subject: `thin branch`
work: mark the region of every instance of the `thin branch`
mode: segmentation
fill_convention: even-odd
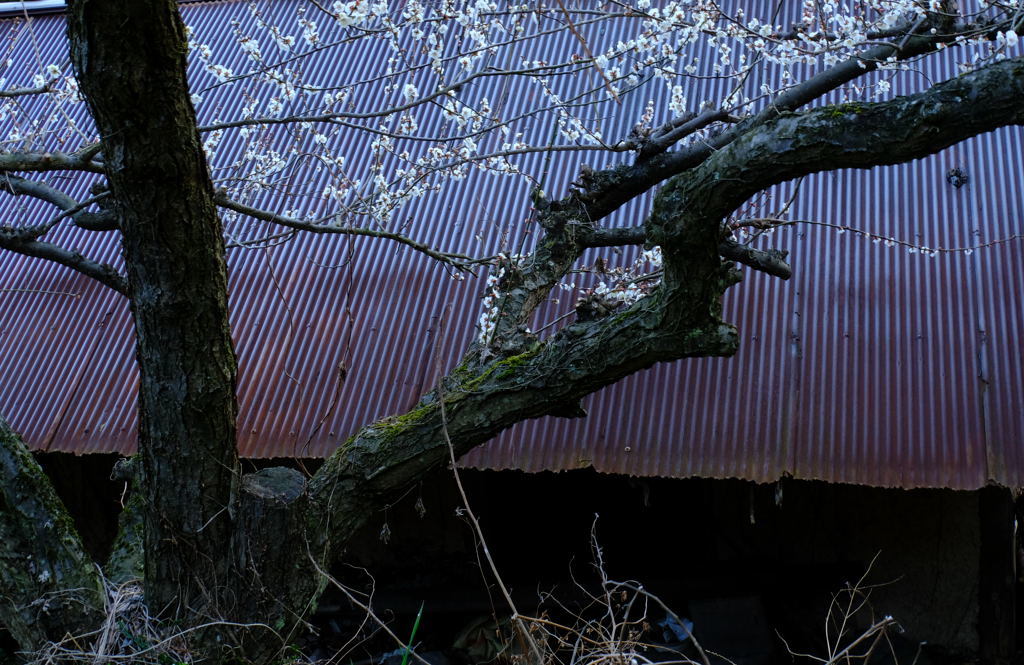
[[[407,652],[422,665],[432,665],[418,654],[411,644],[407,644],[392,631],[386,622],[380,619],[373,610],[370,604],[363,602],[356,597],[354,593],[327,572],[313,556],[309,554],[309,559],[318,574],[329,582],[344,595],[350,602],[361,610],[364,614],[375,622],[399,647]]]
[[[845,225],[817,220],[799,219],[781,219],[776,217],[742,219],[729,226],[734,229],[746,228],[763,229],[772,229],[798,225],[816,226],[835,230],[839,234],[850,233],[870,240],[874,243],[881,243],[888,247],[900,246],[908,249],[910,253],[918,253],[928,256],[934,256],[940,254],[962,254],[969,255],[976,251],[1019,240],[1024,239],[1024,233],[1019,233],[972,245],[951,247],[929,246],[884,235]]]
[[[25,87],[13,88],[5,90],[0,90],[0,98],[12,98],[49,93],[53,90],[50,84],[46,84],[38,87]]]
[[[28,256],[50,260],[75,270],[98,281],[123,295],[127,295],[128,287],[125,278],[111,266],[88,258],[75,251],[66,249],[51,243],[22,237],[5,229],[0,231],[0,248],[6,249]]]
[[[470,263],[474,262],[473,258],[463,254],[442,252],[401,234],[388,231],[357,227],[329,225],[296,218],[249,206],[230,199],[224,193],[217,193],[214,198],[217,205],[251,217],[297,230],[305,231],[313,233],[364,236],[391,240],[407,246],[457,270],[467,270]]]
[[[787,251],[775,249],[763,250],[744,245],[732,240],[727,240],[719,245],[718,250],[721,256],[730,260],[736,261],[754,269],[782,279],[787,280],[792,276],[792,269],[786,261]]]
[[[495,68],[477,72],[463,78],[426,96],[406,103],[376,111],[363,113],[349,112],[337,112],[306,116],[276,117],[271,116],[222,122],[199,127],[200,133],[253,125],[291,124],[301,122],[328,122],[340,120],[370,120],[395,115],[435,100],[449,98],[449,94],[459,90],[476,79],[488,77],[527,76],[539,75],[544,72],[563,67],[582,69],[580,63],[572,62],[513,70],[499,70]]]
[[[452,470],[457,488],[462,501],[462,506],[468,518],[487,561],[493,577],[505,601],[512,613],[511,620],[518,630],[522,638],[528,644],[537,664],[545,663],[545,659],[538,644],[531,634],[495,564],[478,519],[471,507],[458,470],[458,462],[448,429],[448,422],[445,404],[444,386],[443,381],[438,383],[437,387],[439,398],[438,402],[441,422],[441,430],[448,449],[450,466]],[[435,359],[440,373],[440,358]]]
[[[646,159],[663,152],[679,141],[717,122],[737,123],[740,119],[723,110],[716,109],[706,111],[696,115],[683,116],[675,122],[664,125],[645,142],[640,143],[639,159]]]
[[[103,166],[91,160],[92,155],[85,151],[70,154],[59,151],[52,152],[18,152],[0,153],[0,172],[13,172],[30,171],[34,172],[71,170],[98,173],[103,173]]]
[[[609,94],[616,102],[622,104],[619,96],[612,85],[607,75],[599,65],[588,43],[576,27],[569,12],[566,8],[562,0],[556,0],[558,5],[566,19],[566,24],[571,33],[574,35],[583,48],[588,60],[592,63],[594,68],[602,79],[605,87]]]
[[[244,74],[236,75],[197,91],[202,94],[210,90],[248,78],[254,77],[324,51],[346,45],[378,31],[362,30],[363,34],[314,47],[307,51],[258,68]],[[443,65],[447,65],[464,56],[471,56],[484,53],[491,49],[517,44],[521,46],[528,41],[559,33],[563,28],[559,24],[557,27],[523,36],[518,34],[507,40],[495,42],[482,46],[443,57],[439,62]],[[382,73],[360,80],[333,86],[321,86],[304,85],[300,88],[307,92],[322,92],[347,88],[353,89],[399,76],[407,76],[431,67],[431,63],[423,63],[390,73]],[[572,13],[591,14],[596,18],[577,22],[579,26],[589,25],[617,18],[631,18],[636,16],[628,12],[614,13],[597,10],[588,11],[572,8]],[[524,11],[502,12],[494,14],[486,13],[481,16],[489,16],[520,13],[531,14],[535,11],[528,9]],[[579,63],[572,62],[547,65],[547,69],[554,69]],[[423,23],[442,22],[443,18],[427,20]],[[406,26],[399,24],[397,28],[401,31]]]
[[[638,585],[628,582],[619,582],[612,580],[607,580],[607,583],[628,589],[636,594],[644,597],[658,605],[663,611],[680,625],[685,625],[683,619],[680,617],[657,596],[647,591]],[[693,635],[691,634],[690,639],[696,648],[703,664],[710,665],[709,659],[704,650]]]

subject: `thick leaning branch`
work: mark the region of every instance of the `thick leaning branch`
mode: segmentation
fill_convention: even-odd
[[[674,219],[664,217],[647,227],[652,242],[671,246],[685,231],[684,219],[692,215],[722,220],[752,195],[775,184],[816,172],[848,168],[863,168],[900,163],[927,156],[966,139],[1008,125],[1024,125],[1024,56],[990,65],[936,85],[926,91],[879,103],[855,103],[784,115],[742,136],[697,168],[673,181],[682,214]]]
[[[320,531],[341,542],[371,513],[366,508],[383,504],[398,490],[448,460],[448,439],[458,457],[520,421],[546,415],[582,415],[579,399],[653,364],[682,358],[732,355],[739,345],[736,329],[721,320],[721,298],[726,289],[740,280],[738,274],[718,257],[718,219],[712,225],[699,224],[689,243],[681,243],[673,250],[679,264],[666,271],[664,282],[653,294],[606,318],[571,324],[546,341],[535,341],[517,354],[482,363],[474,348],[412,412],[366,427],[331,456],[309,485],[321,522]],[[511,306],[522,305],[538,297],[531,287],[549,283],[580,248],[566,245],[565,227],[548,218],[547,233],[524,265],[512,288],[524,293],[511,299]],[[674,215],[671,209],[656,205],[654,215]]]
[[[311,482],[310,491],[324,523],[335,540],[341,542],[359,527],[370,508],[388,501],[395,491],[447,462],[449,452],[441,429],[444,424],[458,457],[520,421],[556,413],[578,412],[578,399],[660,361],[690,357],[731,355],[739,345],[735,329],[713,317],[720,292],[734,281],[716,260],[713,274],[699,280],[708,297],[683,313],[669,304],[674,296],[664,292],[636,303],[631,309],[604,320],[573,324],[546,343],[539,343],[520,354],[495,361],[476,375],[459,366],[444,380],[444,388],[426,397],[417,408],[407,414],[367,427],[333,454]],[[443,424],[439,401],[444,400],[446,420]]]
[[[786,115],[747,134],[697,170],[677,176],[658,192],[647,227],[649,237],[664,246],[666,275],[658,290],[628,308],[599,320],[573,323],[545,342],[537,341],[519,353],[482,364],[471,352],[413,411],[364,428],[331,457],[309,485],[323,532],[342,540],[361,524],[369,506],[380,505],[424,473],[445,463],[448,452],[441,429],[444,425],[458,456],[521,420],[571,410],[581,397],[654,363],[688,357],[732,354],[739,344],[735,329],[720,319],[721,294],[739,278],[719,257],[723,218],[753,193],[773,184],[814,171],[904,162],[930,154],[958,141],[1001,126],[1024,121],[1024,111],[1017,102],[1024,94],[1024,65],[1018,57],[936,86],[927,92],[879,104],[836,107]],[[526,278],[545,283],[558,268],[540,261],[554,252],[560,227],[550,223],[545,237],[528,261],[536,261],[540,274],[532,276],[529,262],[523,269]],[[439,403],[442,399],[447,419],[442,423]]]

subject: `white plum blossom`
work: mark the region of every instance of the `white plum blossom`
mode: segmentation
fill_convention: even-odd
[[[406,103],[412,103],[418,98],[419,94],[417,87],[413,83],[408,83],[404,85],[402,91],[403,97]]]
[[[303,31],[302,36],[303,40],[310,46],[315,46],[319,44],[320,38],[316,22],[300,17],[298,20],[299,27],[301,27]]]
[[[669,109],[673,114],[682,115],[686,110],[687,100],[683,93],[683,89],[681,85],[677,84],[672,86],[670,103],[668,105]]]
[[[346,27],[359,25],[373,18],[386,19],[388,12],[387,2],[373,2],[366,0],[336,0],[332,5],[332,11],[337,24],[342,27]]]
[[[496,267],[488,276],[485,281],[485,288],[483,300],[483,310],[477,322],[478,334],[477,339],[485,344],[489,342],[497,323],[500,312],[500,300],[502,296],[500,286],[509,269],[517,269],[525,257],[514,254],[507,254],[503,252],[497,256]]]
[[[232,70],[220,64],[211,64],[207,66],[207,70],[215,77],[217,81],[224,82],[233,76]]]
[[[254,38],[246,36],[243,36],[239,38],[238,42],[242,50],[254,60],[259,61],[262,57],[260,49],[260,44],[258,40]]]

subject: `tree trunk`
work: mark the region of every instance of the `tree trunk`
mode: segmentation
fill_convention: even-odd
[[[269,635],[262,630],[246,630],[234,641],[249,659],[267,660],[275,656],[283,645],[293,643],[293,634],[314,609],[326,582],[315,566],[328,567],[322,538],[309,528],[310,505],[305,476],[294,469],[275,467],[244,476],[242,484],[238,527],[233,551],[241,577],[239,587],[247,591],[239,596],[238,616],[253,622],[265,622],[277,634]]]
[[[67,635],[79,635],[95,629],[102,615],[103,588],[94,564],[86,553],[71,519],[49,480],[18,436],[0,419],[0,623],[6,627],[22,649],[33,652],[51,641],[58,641]]]
[[[231,581],[230,548],[238,466],[235,444],[235,358],[228,325],[226,272],[221,227],[213,199],[213,189],[197,131],[185,74],[187,46],[184,29],[174,0],[78,0],[71,3],[68,24],[72,58],[83,91],[102,140],[104,165],[120,226],[136,335],[136,355],[140,370],[139,419],[145,530],[145,589],[150,611],[167,616],[230,616]]]

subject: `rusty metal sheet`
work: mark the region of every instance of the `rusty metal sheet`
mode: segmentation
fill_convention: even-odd
[[[788,284],[753,272],[725,298],[727,318],[738,325],[743,343],[735,358],[691,360],[650,369],[585,399],[586,420],[541,419],[520,424],[462,459],[470,467],[535,471],[592,467],[600,471],[647,476],[742,478],[765,482],[785,476],[881,486],[977,488],[990,480],[1024,486],[1024,374],[1018,345],[1024,331],[1024,242],[1008,242],[976,252],[925,257],[833,229],[802,225],[776,232],[774,243],[791,250],[795,274]],[[306,236],[273,248],[229,252],[233,332],[239,357],[239,446],[244,457],[324,457],[366,422],[409,408],[468,342],[480,308],[480,281],[456,282],[427,258],[389,243],[363,238]],[[71,452],[129,452],[134,449],[136,376],[126,302],[80,276],[48,263],[0,252],[0,410],[35,448]],[[911,165],[809,176],[796,187],[792,216],[860,228],[934,247],[975,246],[1020,233],[1024,210],[1022,129],[1012,127],[973,140]],[[446,249],[481,254],[500,249],[504,238],[518,238],[528,215],[528,191],[520,181],[472,175],[420,201],[404,214],[425,222],[409,229],[417,239]],[[254,21],[243,1],[184,6],[186,19],[230,67],[243,67],[241,50],[230,48],[233,18],[244,29]],[[340,81],[372,73],[382,54],[369,45],[346,58],[312,57],[304,64],[312,74],[330,72]],[[31,22],[42,62],[65,62],[62,18],[42,15]],[[535,102],[533,89],[493,80],[479,85],[507,113]],[[64,228],[64,239],[102,260],[119,261],[115,238]],[[1,21],[15,64],[36,62],[24,22]],[[554,156],[548,190],[563,191],[581,162],[598,157]],[[608,113],[608,135],[631,124],[648,97],[633,96]],[[0,200],[4,217],[44,218],[51,211],[37,202],[6,197]],[[240,102],[226,86],[208,91],[205,107],[225,118]],[[564,314],[573,304],[571,295],[539,312],[536,328]],[[575,48],[572,36],[560,35],[529,47],[546,53]],[[336,138],[352,160],[367,158],[367,147],[345,135]],[[242,146],[227,139],[218,149],[218,165],[239,158]],[[949,167],[963,168],[972,180],[959,190],[944,180]],[[645,201],[637,201],[616,214],[622,224],[642,218]],[[294,0],[261,5],[284,21],[294,14]],[[933,79],[949,76],[954,62],[922,64]],[[324,176],[307,172],[303,185],[322,189]],[[612,42],[623,37],[610,28],[590,38]],[[72,195],[85,193],[88,182],[64,183]],[[527,131],[546,138],[551,128],[538,122]],[[706,79],[692,96],[706,96],[715,82]],[[794,184],[773,191],[779,201],[794,193]],[[78,123],[90,126],[79,106]]]

